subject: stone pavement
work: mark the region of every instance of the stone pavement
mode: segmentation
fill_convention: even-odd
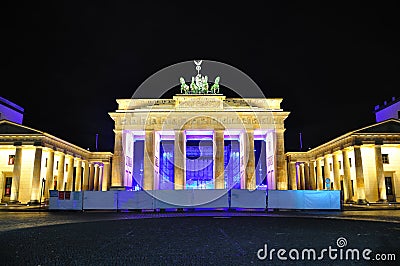
[[[400,241],[400,209],[398,204],[371,204],[369,205],[343,206],[343,211],[300,210],[232,211],[135,212],[117,211],[50,211],[43,207],[36,206],[16,205],[0,206],[0,251],[1,265],[216,265],[263,265],[267,264],[280,265],[287,264],[300,265],[309,264],[313,265],[334,264],[352,265],[377,264],[377,255],[386,256],[385,265],[392,265],[394,257],[400,261],[399,245]],[[318,254],[326,247],[340,251],[338,245],[339,241],[347,243],[343,248],[363,250],[369,248],[372,252],[374,261],[368,261],[363,258],[356,260],[323,256],[321,260],[301,260],[290,259],[283,261],[276,256],[277,250],[284,249],[288,252],[292,249],[315,249]],[[269,251],[276,249],[271,258],[261,260],[256,253],[266,245]]]
[[[362,265],[377,264],[377,260],[384,258],[384,265],[394,265],[399,259],[400,223],[338,219],[329,219],[312,216],[256,216],[254,212],[246,215],[227,215],[222,212],[214,212],[198,213],[192,216],[182,213],[171,216],[167,213],[148,219],[150,214],[85,212],[10,212],[1,214],[11,219],[21,215],[29,223],[36,221],[38,226],[0,231],[0,251],[1,265],[186,265],[302,265]],[[41,225],[40,219],[56,219],[60,224]],[[366,249],[368,254],[364,257]]]

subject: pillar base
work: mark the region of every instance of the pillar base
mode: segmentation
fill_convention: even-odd
[[[380,199],[376,202],[381,203],[387,203],[390,202],[386,199]]]
[[[30,205],[40,205],[40,204],[39,200],[32,200],[27,203]]]
[[[7,203],[12,204],[20,204],[21,202],[17,200],[11,200]]]
[[[358,199],[357,202],[357,204],[361,205],[365,205],[369,203],[366,199]]]
[[[348,199],[344,202],[347,204],[355,204],[356,202],[355,201],[351,199]]]
[[[127,189],[127,187],[125,186],[111,186],[110,189],[110,191],[126,191]]]

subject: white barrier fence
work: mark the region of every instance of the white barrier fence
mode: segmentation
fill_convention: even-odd
[[[341,190],[270,190],[268,197],[268,208],[275,209],[317,209],[340,210],[341,208]]]
[[[232,189],[231,192],[231,198],[230,196],[231,202],[231,208],[245,208],[265,209],[267,205],[267,191],[265,190],[255,190],[249,191],[251,190]]]
[[[340,191],[326,190],[317,191],[305,190],[248,190],[234,189],[230,190],[222,189],[209,189],[205,190],[161,190],[139,191],[89,191],[79,192],[57,191],[50,191],[49,210],[130,210],[191,208],[200,209],[268,209],[326,209],[337,210],[341,209],[340,195]]]
[[[83,206],[82,192],[71,192],[61,191],[52,190],[50,193],[49,206],[49,210],[82,210]]]

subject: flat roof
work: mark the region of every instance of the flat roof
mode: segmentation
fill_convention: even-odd
[[[374,111],[375,113],[387,108],[388,107],[400,101],[400,97],[391,97],[393,98],[389,101],[385,101],[383,104],[377,105],[375,106]]]
[[[0,104],[4,105],[5,106],[15,110],[16,111],[18,111],[22,113],[24,112],[24,108],[23,108],[16,104],[2,97],[0,97]]]

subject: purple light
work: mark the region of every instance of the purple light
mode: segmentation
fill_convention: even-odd
[[[191,136],[195,135],[199,136],[203,136],[205,135],[212,136],[214,132],[210,130],[187,130],[186,132],[186,136]]]

